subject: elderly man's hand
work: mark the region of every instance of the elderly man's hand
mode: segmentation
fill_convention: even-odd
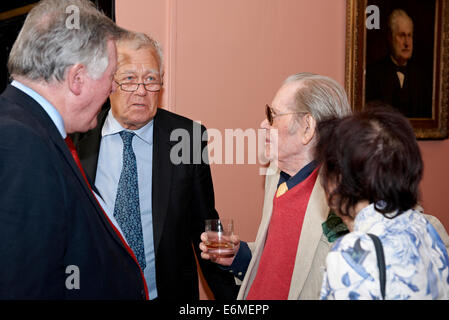
[[[221,257],[214,254],[212,254],[208,252],[208,248],[206,244],[208,240],[207,234],[208,233],[204,232],[201,234],[201,238],[202,242],[198,245],[201,251],[201,258],[207,260],[209,260],[215,263],[225,266],[230,266],[232,263],[239,249],[240,245],[240,240],[238,235],[233,235],[230,237],[230,241],[234,244],[233,253],[231,256]]]

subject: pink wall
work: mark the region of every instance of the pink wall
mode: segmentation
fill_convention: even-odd
[[[421,150],[424,163],[424,175],[421,187],[422,205],[427,213],[438,217],[448,231],[449,229],[449,215],[448,211],[449,207],[449,165],[448,161],[449,157],[449,140],[444,140],[442,141],[420,141],[419,143]]]
[[[224,135],[224,129],[257,129],[264,116],[264,104],[270,103],[282,80],[292,73],[307,71],[327,75],[344,84],[345,46],[345,0],[129,0],[116,0],[118,24],[126,28],[151,34],[163,44],[166,64],[165,87],[162,102],[163,107],[203,123],[209,128],[218,129]],[[263,176],[259,175],[260,164],[225,165],[213,164],[212,169],[216,198],[216,207],[221,215],[234,218],[237,231],[243,239],[251,241],[255,239],[260,219],[263,199]],[[446,163],[449,153],[449,143],[445,141],[420,142],[426,168],[422,185],[423,203],[428,212],[438,217],[449,228],[449,215],[444,211],[449,204],[449,197],[444,195],[449,186],[449,169]],[[210,297],[207,290],[202,288],[201,297],[205,299]]]

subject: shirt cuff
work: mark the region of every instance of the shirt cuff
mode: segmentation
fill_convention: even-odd
[[[227,270],[240,280],[243,281],[250,262],[252,257],[252,254],[250,249],[246,242],[240,240],[240,245],[239,250],[234,258],[233,263],[229,266],[220,266],[223,270]]]

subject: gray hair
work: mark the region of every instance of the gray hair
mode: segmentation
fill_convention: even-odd
[[[147,49],[148,48],[153,49],[156,53],[158,57],[159,73],[162,78],[164,70],[164,64],[162,48],[159,42],[150,36],[146,34],[138,32],[128,31],[121,35],[117,41],[118,45],[126,43],[126,45],[130,45],[133,50]]]
[[[295,96],[295,104],[293,112],[305,112],[310,113],[317,122],[321,121],[327,118],[336,117],[343,117],[352,113],[349,105],[346,93],[340,84],[331,78],[325,76],[309,73],[299,73],[289,76],[284,82],[284,84],[295,82],[303,84],[298,90]],[[299,120],[299,116],[294,119]]]
[[[116,25],[102,13],[88,0],[42,0],[29,12],[24,24],[11,50],[8,63],[8,69],[12,77],[17,76],[23,76],[31,80],[44,80],[48,83],[52,81],[63,82],[67,68],[78,63],[85,65],[90,76],[95,79],[99,79],[108,66],[108,60],[107,43],[109,39],[115,39],[125,31]],[[69,27],[68,23],[71,13],[70,8],[76,8],[75,13],[79,19],[77,25]]]
[[[393,10],[388,19],[388,28],[390,35],[393,35],[393,33],[397,28],[396,29],[397,23],[397,19],[399,18],[403,18],[408,19],[411,23],[413,29],[413,21],[411,18],[404,10],[400,9],[397,9]]]

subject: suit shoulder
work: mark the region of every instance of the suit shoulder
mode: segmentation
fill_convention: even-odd
[[[18,143],[23,144],[24,139],[26,140],[30,139],[36,142],[40,140],[39,138],[44,138],[44,134],[43,132],[45,129],[39,121],[33,117],[23,112],[23,110],[13,109],[4,110],[0,118],[0,136],[3,140],[7,139],[10,144]],[[4,106],[3,105],[0,101],[0,105]]]
[[[186,117],[172,112],[161,108],[159,108],[156,114],[155,119],[156,122],[160,121],[164,126],[168,126],[172,128],[184,128],[188,130],[192,129],[194,124],[199,124],[199,123],[190,119]],[[203,124],[200,126],[204,128]]]

